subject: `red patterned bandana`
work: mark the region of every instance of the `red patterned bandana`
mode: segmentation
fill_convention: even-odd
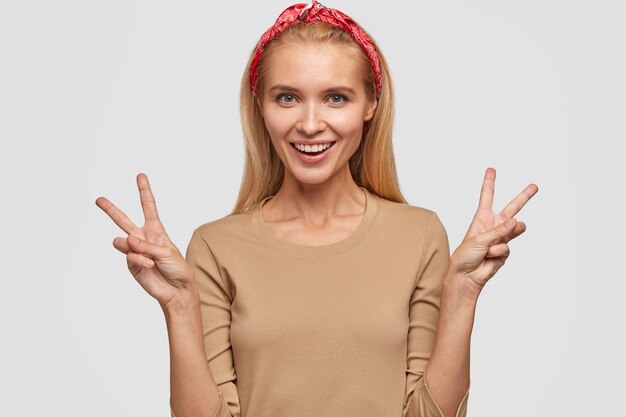
[[[258,42],[255,54],[250,69],[250,81],[252,93],[256,98],[256,83],[258,76],[257,70],[258,62],[268,43],[289,26],[295,23],[299,20],[308,23],[316,21],[322,21],[344,29],[351,34],[356,41],[363,49],[369,58],[371,62],[375,78],[377,98],[379,96],[382,85],[378,56],[374,46],[367,35],[359,25],[351,18],[339,10],[325,7],[315,0],[313,0],[311,4],[301,3],[293,5],[284,10],[279,16],[273,26],[268,29],[262,36]]]

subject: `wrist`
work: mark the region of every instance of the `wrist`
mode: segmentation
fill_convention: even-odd
[[[478,287],[471,279],[463,274],[456,273],[449,271],[443,282],[442,294],[442,298],[445,296],[448,300],[452,300],[455,306],[464,307],[475,307],[483,287]]]
[[[191,289],[181,289],[166,303],[160,305],[167,319],[182,316],[187,316],[194,313],[199,310],[200,303],[198,290],[195,287]]]

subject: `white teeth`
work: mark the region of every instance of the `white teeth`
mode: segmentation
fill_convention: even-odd
[[[318,152],[326,149],[330,147],[332,143],[325,143],[327,144],[322,144],[308,145],[294,144],[297,149],[304,152]]]

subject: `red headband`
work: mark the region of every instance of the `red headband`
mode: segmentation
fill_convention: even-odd
[[[300,3],[291,6],[284,10],[279,16],[273,26],[266,30],[258,42],[255,54],[250,67],[250,81],[252,93],[256,97],[256,83],[258,76],[257,70],[258,62],[267,44],[285,29],[299,20],[308,23],[316,21],[322,21],[344,29],[353,36],[356,41],[363,49],[369,58],[372,65],[375,78],[377,96],[379,96],[382,85],[378,56],[374,46],[368,36],[358,24],[351,18],[339,10],[328,8],[314,0],[310,4]]]

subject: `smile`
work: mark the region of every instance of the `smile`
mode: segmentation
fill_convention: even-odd
[[[329,143],[310,145],[306,144],[300,144],[290,143],[291,147],[294,149],[294,153],[303,161],[307,163],[314,163],[322,161],[330,152],[336,143],[336,141],[328,142]]]
[[[334,145],[336,141],[330,142],[323,144],[316,144],[312,145],[304,144],[299,144],[291,143],[292,147],[298,150],[299,152],[311,155],[318,155],[322,153]]]

